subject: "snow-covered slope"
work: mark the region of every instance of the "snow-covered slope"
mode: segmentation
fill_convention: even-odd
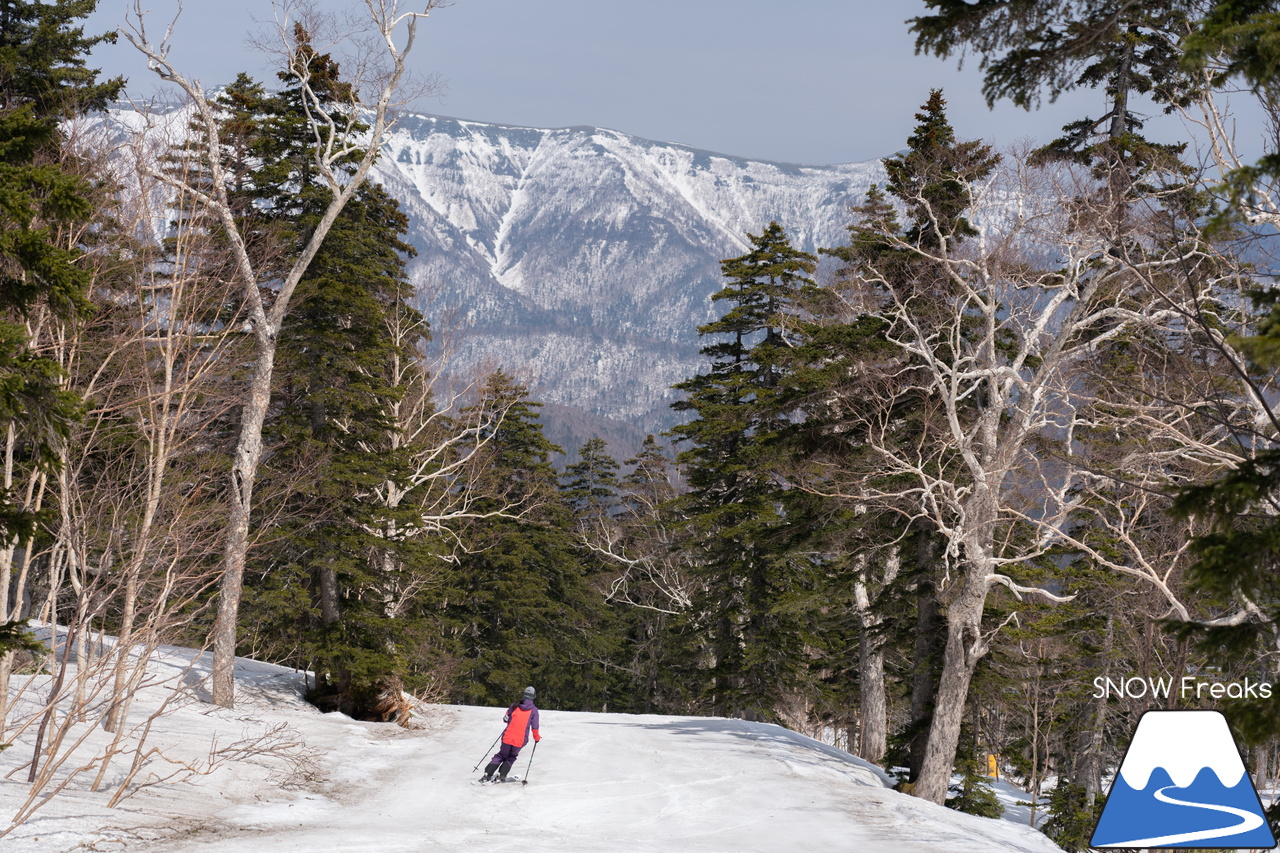
[[[51,853],[75,849],[279,853],[298,851],[469,851],[482,848],[541,851],[734,851],[860,850],[869,853],[1048,853],[1059,848],[1025,826],[963,815],[887,789],[878,771],[839,750],[778,727],[723,719],[543,711],[541,744],[526,749],[514,772],[528,775],[528,785],[476,786],[472,769],[501,730],[502,709],[422,705],[419,730],[356,722],[337,714],[323,715],[300,700],[301,675],[245,660],[238,667],[238,709],[217,709],[198,701],[203,661],[187,672],[193,653],[167,648],[152,669],[152,685],[141,690],[127,722],[136,727],[177,688],[188,696],[153,722],[148,748],[157,748],[135,781],[144,781],[152,771],[178,778],[140,790],[114,810],[104,806],[128,769],[129,756],[117,757],[99,794],[88,791],[91,773],[78,779],[0,843],[5,853]],[[11,772],[30,758],[32,730],[24,732],[14,747],[0,755],[0,832],[26,797],[28,786]],[[240,752],[209,774],[182,780],[180,760],[197,766],[215,740]],[[102,730],[87,727],[86,758],[111,740]],[[44,693],[49,677],[36,676],[25,697]]]

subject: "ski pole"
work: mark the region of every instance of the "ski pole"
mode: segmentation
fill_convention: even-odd
[[[473,768],[473,772],[479,768],[480,764],[484,762],[486,758],[488,758],[490,753],[502,735],[500,733],[499,735],[487,750],[482,758]]]
[[[536,752],[538,741],[535,741],[534,747],[530,754],[529,762],[526,768],[526,772],[524,776],[521,780],[521,785],[527,785],[528,777],[530,772],[533,759]]]

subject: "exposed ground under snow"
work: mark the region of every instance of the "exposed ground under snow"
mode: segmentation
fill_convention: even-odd
[[[206,775],[144,788],[111,810],[104,804],[127,770],[129,758],[115,760],[100,794],[87,791],[90,776],[82,776],[0,842],[4,852],[97,850],[283,853],[287,851],[456,851],[519,847],[528,851],[834,851],[972,853],[1054,851],[1059,849],[1030,827],[960,814],[887,789],[883,773],[846,753],[780,727],[722,719],[542,711],[542,739],[525,785],[475,786],[473,768],[502,728],[502,709],[423,705],[419,730],[356,722],[337,714],[321,714],[300,699],[301,677],[288,670],[244,660],[238,670],[239,696],[236,710],[217,709],[201,702],[200,666],[183,673],[192,653],[168,649],[155,670],[174,679],[142,690],[129,720],[137,725],[178,685],[187,685],[181,706],[154,721],[148,744],[162,748],[170,760],[204,761],[215,736],[223,749],[286,724],[287,729]],[[31,754],[31,730],[0,756],[0,832],[27,796],[24,766]],[[99,730],[91,732],[83,748],[101,750],[108,737]],[[531,744],[513,772],[526,775]],[[32,686],[46,692],[48,676],[38,676]],[[292,753],[296,760],[284,761],[271,745]],[[176,766],[152,760],[152,769]]]

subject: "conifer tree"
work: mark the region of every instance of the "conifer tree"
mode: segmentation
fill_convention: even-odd
[[[502,371],[489,375],[479,393],[483,401],[501,400],[507,416],[492,431],[486,477],[492,481],[484,491],[492,497],[476,502],[475,513],[481,517],[466,535],[466,550],[448,579],[442,621],[443,638],[460,664],[458,698],[467,702],[503,704],[531,681],[538,684],[540,701],[552,707],[599,710],[608,704],[614,676],[605,663],[616,655],[609,618],[598,591],[592,587],[590,573],[595,563],[578,541],[572,517],[560,490],[551,457],[562,450],[545,437],[537,412],[541,404],[527,399],[527,389]],[[519,505],[520,515],[502,514],[485,516],[486,510]]]
[[[936,401],[890,337],[900,333],[884,315],[890,293],[910,303],[912,321],[929,330],[948,321],[954,310],[953,282],[944,265],[929,259],[952,254],[975,230],[966,215],[973,203],[970,187],[990,174],[998,159],[980,142],[958,142],[946,115],[943,93],[935,89],[921,108],[906,151],[885,161],[888,195],[872,185],[863,204],[854,207],[847,245],[821,251],[841,260],[832,282],[809,298],[792,358],[791,403],[806,415],[791,452],[810,469],[801,475],[815,491],[844,493],[844,499],[832,501],[830,525],[813,529],[813,547],[847,554],[837,565],[848,611],[858,614],[856,624],[845,627],[860,650],[858,666],[846,666],[860,686],[865,757],[879,762],[884,754],[883,646],[888,642],[906,643],[911,698],[906,723],[895,735],[895,760],[908,766],[912,782],[922,767],[942,658],[942,604],[938,601],[943,549],[935,529],[906,502],[894,507],[858,499],[863,491],[892,492],[893,484],[876,478],[876,458],[867,445],[872,438],[904,447],[928,446]],[[935,344],[941,357],[958,342],[943,337]],[[904,226],[888,197],[898,199],[907,218]]]
[[[1071,122],[1043,154],[1089,165],[1100,178],[1099,193],[1107,195],[1115,256],[1139,269],[1163,253],[1168,258],[1197,254],[1202,263],[1170,265],[1173,275],[1134,275],[1164,293],[1203,293],[1204,302],[1186,314],[1192,328],[1176,335],[1134,335],[1121,346],[1103,350],[1088,382],[1111,411],[1078,436],[1096,460],[1106,458],[1110,434],[1124,445],[1118,455],[1137,458],[1154,442],[1149,429],[1127,434],[1114,416],[1134,401],[1153,398],[1145,363],[1182,364],[1184,368],[1164,371],[1154,397],[1185,408],[1189,420],[1202,423],[1201,436],[1238,430],[1246,461],[1215,483],[1183,490],[1178,504],[1186,520],[1208,520],[1216,529],[1196,541],[1199,561],[1187,578],[1203,604],[1229,609],[1233,602],[1248,609],[1260,600],[1275,600],[1274,588],[1239,582],[1270,562],[1262,548],[1240,561],[1248,546],[1232,539],[1257,528],[1250,512],[1265,504],[1276,483],[1249,466],[1253,448],[1266,448],[1253,427],[1231,426],[1239,400],[1257,396],[1268,361],[1244,367],[1223,333],[1239,320],[1239,295],[1211,282],[1231,282],[1232,274],[1217,266],[1224,255],[1209,245],[1202,222],[1213,220],[1220,230],[1229,218],[1205,206],[1201,188],[1190,186],[1191,172],[1178,158],[1184,146],[1155,144],[1142,137],[1142,123],[1129,104],[1133,95],[1147,95],[1170,110],[1199,99],[1212,117],[1211,89],[1241,77],[1270,112],[1275,105],[1277,6],[1270,2],[1240,2],[1137,4],[1099,0],[1041,3],[1005,0],[977,5],[943,0],[928,3],[938,14],[914,19],[918,48],[942,55],[969,46],[983,55],[988,101],[1007,96],[1025,108],[1077,86],[1103,89],[1109,108],[1101,118]],[[1105,521],[1123,514],[1123,507],[1148,505],[1145,543],[1153,545],[1172,525],[1160,516],[1168,507],[1134,499],[1130,475],[1117,471],[1110,497],[1095,489],[1094,517],[1075,521],[1080,539],[1106,554],[1115,547]],[[1204,651],[1249,650],[1236,665],[1260,666],[1260,650],[1274,644],[1274,632],[1259,615],[1243,620],[1238,614],[1202,634]],[[1094,701],[1081,735],[1087,743],[1078,774],[1067,774],[1091,810],[1100,788],[1103,735],[1111,709],[1103,698]],[[1274,154],[1225,174],[1235,213],[1253,219],[1258,208],[1252,201],[1280,171]],[[1133,211],[1148,217],[1155,197],[1164,233],[1144,244],[1128,240]],[[1202,474],[1185,454],[1182,465],[1162,465],[1165,491]],[[1137,620],[1129,607],[1108,620],[1094,647],[1109,646],[1118,630]],[[1234,364],[1239,372],[1237,391],[1229,391],[1221,373],[1195,389],[1195,378],[1215,369]],[[1168,583],[1184,593],[1180,551],[1160,561]],[[1274,715],[1265,713],[1247,726],[1256,736],[1274,728]],[[1200,414],[1212,410],[1220,420],[1217,427],[1200,420]],[[1253,412],[1255,423],[1275,419],[1268,413]],[[1109,650],[1097,667],[1101,673],[1111,664]],[[1103,589],[1120,587],[1114,578],[1098,582]],[[1254,341],[1266,348],[1267,332]],[[1246,705],[1233,706],[1244,719]]]
[[[1280,526],[1275,520],[1280,493],[1280,416],[1269,403],[1251,428],[1238,432],[1240,459],[1226,470],[1183,489],[1176,499],[1175,512],[1203,523],[1203,532],[1191,543],[1195,559],[1188,576],[1193,586],[1218,604],[1243,605],[1253,613],[1250,618],[1233,618],[1194,632],[1202,648],[1244,670],[1276,672],[1280,586],[1276,581],[1280,558]],[[1187,41],[1188,64],[1200,72],[1213,71],[1212,83],[1220,86],[1234,79],[1242,79],[1268,113],[1274,115],[1277,101],[1276,72],[1280,65],[1276,35],[1280,30],[1280,10],[1271,0],[1225,0],[1214,2]],[[1243,381],[1256,390],[1274,387],[1280,370],[1280,303],[1273,287],[1261,287],[1251,293],[1258,322],[1252,330],[1242,327],[1231,343],[1244,354],[1237,367]],[[1257,213],[1273,200],[1275,179],[1280,176],[1280,154],[1271,148],[1252,164],[1238,166],[1224,175],[1234,203],[1232,213],[1254,226],[1269,219]],[[1271,702],[1244,701],[1231,704],[1232,725],[1251,741],[1269,745],[1280,725],[1280,713]],[[1273,827],[1280,827],[1280,814],[1271,813]]]
[[[293,41],[285,65],[303,91],[308,107],[312,144],[309,165],[330,193],[322,214],[308,225],[303,244],[289,265],[265,266],[249,249],[257,236],[247,227],[241,207],[230,199],[231,185],[215,107],[198,83],[185,77],[171,62],[167,44],[152,44],[145,26],[145,14],[139,6],[124,35],[162,79],[182,89],[202,130],[201,150],[207,170],[209,192],[198,195],[202,212],[223,229],[245,312],[253,351],[228,484],[230,498],[213,641],[212,702],[229,708],[234,702],[234,674],[238,621],[254,504],[254,488],[263,453],[263,428],[271,398],[277,338],[299,282],[339,213],[364,184],[389,127],[391,104],[405,72],[407,55],[415,40],[418,25],[436,3],[430,0],[422,11],[386,15],[387,9],[369,5],[372,38],[363,41],[356,32],[342,35],[357,41],[357,69],[367,75],[368,112],[362,113],[356,86],[332,87],[330,94],[341,90],[352,96],[341,104],[331,104],[309,84],[310,63],[315,56],[299,30],[281,36]]]
[[[804,585],[805,561],[789,551],[797,526],[784,525],[790,499],[769,472],[777,462],[778,439],[792,427],[787,413],[774,408],[785,375],[781,355],[790,346],[782,331],[786,316],[812,284],[815,257],[792,247],[781,226],[773,222],[759,235],[749,235],[752,251],[721,263],[727,285],[712,298],[729,306],[721,319],[698,328],[700,336],[716,336],[701,351],[712,360],[707,373],[674,386],[689,396],[674,407],[695,414],[693,420],[675,427],[671,433],[691,446],[679,455],[690,489],[680,500],[694,544],[703,594],[694,608],[701,618],[712,680],[712,707],[717,714],[769,720],[803,668],[800,651],[803,642],[792,600]]]
[[[1226,88],[1234,80],[1242,80],[1267,114],[1274,115],[1278,104],[1275,82],[1280,74],[1280,51],[1276,47],[1280,26],[1280,10],[1274,0],[1220,0],[1209,6],[1185,41],[1184,65],[1196,73],[1207,75],[1209,85]],[[1237,166],[1225,176],[1237,206],[1250,215],[1249,197],[1265,195],[1265,182],[1280,178],[1280,152],[1272,147],[1251,164]]]
[[[1104,88],[1111,108],[1097,120],[1086,119],[1075,127],[1086,137],[1099,128],[1113,140],[1142,126],[1129,104],[1133,94],[1149,94],[1166,104],[1185,98],[1192,84],[1181,64],[1180,42],[1188,29],[1198,5],[1190,2],[1136,3],[1119,0],[994,0],[975,4],[960,0],[926,0],[935,14],[910,19],[918,50],[945,58],[972,48],[981,55],[985,95],[990,106],[1004,97],[1026,110],[1038,106],[1046,95],[1050,101],[1077,87]]]
[[[1081,87],[1103,90],[1108,109],[1098,118],[1086,117],[1065,124],[1062,136],[1042,148],[1041,155],[1089,164],[1109,179],[1103,189],[1116,210],[1137,199],[1144,174],[1163,170],[1176,161],[1184,146],[1154,143],[1142,136],[1143,121],[1131,106],[1131,99],[1144,94],[1171,108],[1189,103],[1199,85],[1184,67],[1182,43],[1196,15],[1199,4],[1184,2],[1153,4],[1108,0],[1033,2],[1029,0],[1000,0],[972,5],[961,0],[932,0],[927,4],[938,13],[911,19],[918,50],[943,57],[972,48],[981,54],[987,104],[1006,97],[1027,110],[1039,105],[1042,96],[1054,101],[1061,93]]]
[[[317,671],[316,699],[359,714],[381,678],[404,673],[404,639],[413,628],[406,612],[393,613],[382,574],[399,544],[379,533],[392,521],[372,495],[379,484],[402,477],[403,454],[392,451],[397,427],[390,414],[405,389],[394,386],[393,365],[418,357],[420,340],[393,336],[393,325],[407,321],[425,332],[425,325],[408,303],[413,294],[405,274],[405,259],[414,252],[402,239],[409,222],[395,201],[377,184],[364,183],[341,211],[299,282],[279,335],[271,415],[263,434],[270,446],[262,471],[263,485],[286,496],[283,504],[260,503],[263,516],[280,518],[269,534],[272,541],[255,559],[263,595],[247,608],[260,637],[286,638],[300,646],[301,662]],[[305,95],[294,73],[281,73],[285,88],[272,97],[243,75],[220,99],[233,165],[234,197],[250,226],[280,248],[280,265],[292,265],[332,197],[314,169]],[[312,49],[307,32],[297,28],[295,50],[307,59],[310,91],[325,102],[345,103],[351,96],[335,62]],[[362,155],[351,153],[348,167]]]
[[[965,215],[974,202],[969,185],[990,175],[998,159],[981,141],[958,141],[946,113],[946,102],[941,89],[934,89],[916,116],[917,124],[907,143],[907,151],[883,161],[888,177],[886,191],[904,205],[907,218],[904,240],[912,245],[926,250],[952,248],[962,240],[977,233]],[[867,208],[861,211],[868,227],[892,227],[893,214],[884,209],[885,203],[877,191],[868,194]]]
[[[624,670],[630,673],[630,710],[642,713],[656,712],[687,713],[697,705],[689,703],[690,686],[686,678],[695,667],[686,667],[679,633],[687,624],[690,580],[682,540],[678,540],[679,517],[675,504],[679,492],[674,481],[674,467],[664,447],[650,433],[635,456],[622,463],[631,470],[620,480],[620,505],[617,541],[611,545],[624,555],[623,568],[609,579],[609,601],[630,606],[622,618],[630,656],[623,661]]]
[[[97,44],[113,40],[113,36],[86,36],[78,21],[93,12],[97,0],[58,0],[51,2],[0,0],[0,312],[0,431],[5,441],[4,466],[6,481],[11,481],[18,468],[51,470],[56,444],[65,440],[78,408],[76,398],[64,389],[65,372],[54,360],[38,354],[32,332],[52,322],[73,322],[86,310],[90,276],[82,261],[84,246],[68,243],[66,236],[98,215],[93,186],[73,169],[74,156],[65,150],[61,121],[102,108],[124,87],[122,77],[99,83],[96,70],[86,67],[86,54]],[[6,490],[0,494],[0,549],[5,555],[0,572],[0,628],[12,629],[7,599],[12,542],[32,531],[37,519],[30,508]],[[0,653],[10,644],[1,640]]]
[[[1246,607],[1247,618],[1233,618],[1200,627],[1185,627],[1221,665],[1225,662],[1246,672],[1274,674],[1277,670],[1275,652],[1280,636],[1280,584],[1276,580],[1280,567],[1280,525],[1275,518],[1280,500],[1280,448],[1275,437],[1280,429],[1280,420],[1270,408],[1270,430],[1242,433],[1242,446],[1247,449],[1232,469],[1181,489],[1173,509],[1182,516],[1193,516],[1206,527],[1192,542],[1194,561],[1188,572],[1191,584],[1218,605]],[[1235,729],[1252,742],[1270,742],[1280,726],[1280,712],[1271,701],[1246,700],[1230,704]],[[1280,343],[1274,308],[1258,333],[1240,342],[1251,354],[1250,370],[1258,381],[1276,376]]]
[[[565,469],[563,489],[565,498],[571,510],[582,520],[600,519],[609,515],[614,508],[616,493],[619,484],[617,474],[619,464],[608,454],[606,442],[598,436],[584,443],[578,452],[579,460]]]

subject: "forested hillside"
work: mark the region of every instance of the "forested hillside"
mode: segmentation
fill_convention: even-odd
[[[1028,106],[1074,88],[1093,92],[1098,107],[1052,139],[1010,150],[956,136],[943,88],[923,93],[901,151],[872,166],[830,168],[738,235],[700,233],[739,219],[702,215],[708,184],[732,197],[782,169],[588,131],[523,131],[523,148],[458,122],[437,163],[442,121],[396,117],[397,89],[420,17],[374,17],[359,62],[343,58],[311,23],[289,22],[275,76],[204,90],[136,18],[122,37],[185,102],[181,123],[137,112],[127,135],[96,117],[123,86],[84,67],[93,38],[76,27],[93,2],[0,0],[0,411],[5,427],[0,596],[0,732],[39,732],[24,764],[33,793],[57,793],[71,764],[98,787],[112,762],[144,761],[146,728],[129,726],[130,704],[160,643],[212,649],[209,701],[234,708],[237,653],[306,672],[309,702],[362,719],[404,720],[408,693],[430,700],[504,706],[531,682],[548,709],[725,717],[787,725],[899,773],[901,790],[978,815],[1000,813],[982,778],[990,763],[1050,799],[1045,832],[1066,850],[1083,850],[1137,717],[1150,708],[1219,708],[1228,714],[1259,780],[1279,771],[1275,691],[1280,610],[1276,385],[1280,314],[1271,280],[1280,208],[1278,153],[1256,161],[1237,154],[1216,99],[1233,87],[1276,116],[1273,3],[935,3],[911,25],[923,52],[983,56],[988,96]],[[618,333],[596,353],[697,339],[697,361],[621,358],[599,368],[594,403],[539,392],[538,376],[583,325]],[[615,458],[604,435],[560,447],[546,429],[547,403],[641,426],[659,400],[671,400],[673,426]],[[679,328],[640,329],[639,290],[614,300],[609,237],[573,229],[617,216],[619,262],[671,273],[646,293]],[[444,246],[466,243],[472,268],[455,271],[476,315],[457,319],[413,275],[450,276]],[[1187,140],[1146,139],[1139,97],[1187,115]],[[487,208],[436,178],[445,167],[503,185]],[[34,669],[54,675],[38,711],[14,712],[13,696]],[[117,735],[105,753],[66,764],[86,723]],[[488,362],[456,337],[488,325],[503,357]],[[28,623],[61,626],[68,639],[51,648],[33,640]],[[698,253],[731,242],[711,284]],[[551,287],[550,267],[566,268],[577,289]],[[578,197],[591,199],[585,220],[568,216]],[[430,146],[405,141],[426,123]],[[575,195],[584,180],[608,191]]]

